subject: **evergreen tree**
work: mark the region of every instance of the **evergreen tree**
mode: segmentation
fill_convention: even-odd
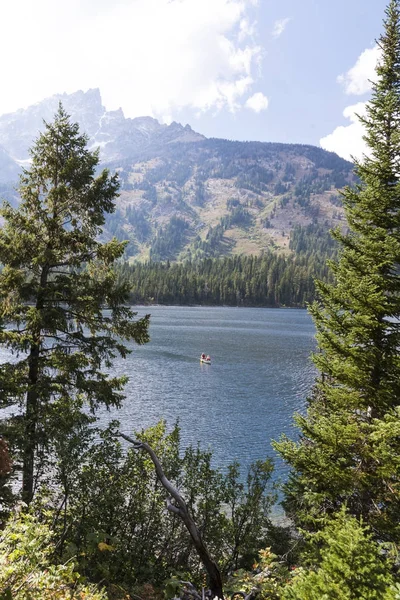
[[[371,100],[367,106],[367,115],[363,120],[369,152],[355,167],[361,182],[356,188],[344,191],[344,202],[349,229],[347,234],[333,233],[340,245],[339,260],[331,265],[336,280],[333,284],[319,283],[320,301],[313,304],[311,310],[317,329],[318,352],[313,358],[320,373],[305,417],[296,417],[302,437],[297,443],[284,438],[275,446],[293,470],[286,488],[285,508],[298,524],[311,529],[319,526],[324,514],[334,512],[346,503],[352,515],[363,517],[378,538],[400,543],[400,491],[399,468],[400,439],[398,422],[400,399],[400,10],[398,0],[392,0],[386,12],[385,31],[378,42],[382,52]]]
[[[134,313],[124,305],[128,291],[127,286],[118,283],[112,265],[123,253],[125,244],[113,240],[105,244],[98,241],[105,213],[112,213],[119,185],[117,175],[111,176],[105,169],[96,177],[95,171],[99,161],[98,153],[87,150],[87,137],[79,134],[78,125],[70,122],[61,105],[53,123],[47,125],[31,150],[32,161],[29,170],[24,170],[19,187],[21,202],[16,210],[6,203],[1,212],[5,222],[0,232],[0,261],[4,267],[0,277],[0,314],[4,325],[0,333],[0,342],[18,358],[0,366],[1,407],[16,407],[17,417],[9,418],[7,436],[22,462],[22,491],[24,500],[29,503],[33,497],[35,486],[45,471],[52,448],[52,440],[80,423],[89,421],[98,405],[119,406],[124,379],[109,376],[101,370],[103,365],[110,368],[113,357],[126,355],[127,349],[120,339],[147,342],[148,317],[134,322]]]
[[[286,600],[320,600],[324,599],[335,600],[394,600],[398,597],[393,585],[393,581],[390,571],[391,566],[389,561],[384,558],[377,543],[373,541],[371,534],[365,526],[354,518],[347,515],[345,510],[341,510],[334,518],[329,521],[322,531],[312,537],[312,544],[309,559],[310,565],[308,569],[298,569],[292,582],[285,586],[282,598]]]

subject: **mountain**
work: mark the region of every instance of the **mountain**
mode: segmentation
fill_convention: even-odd
[[[121,192],[115,213],[107,218],[104,236],[130,240],[126,255],[142,260],[179,260],[235,254],[258,254],[270,248],[288,252],[291,232],[312,224],[325,230],[333,226],[343,224],[343,214],[338,190],[354,180],[352,164],[320,148],[306,145],[232,141],[206,138],[191,128],[175,122],[165,125],[150,117],[126,118],[122,110],[107,111],[102,104],[99,89],[54,96],[34,105],[0,117],[0,192],[15,201],[12,185],[21,166],[29,161],[29,148],[43,126],[43,120],[51,121],[60,101],[66,110],[88,136],[90,148],[100,147],[101,165],[118,171],[121,179]]]
[[[4,147],[0,146],[0,183],[16,180],[20,171],[20,167],[18,163],[11,157]]]
[[[92,89],[86,92],[80,91],[70,94],[55,95],[25,109],[0,116],[0,143],[9,155],[18,163],[29,159],[29,149],[43,127],[43,121],[51,121],[61,102],[74,121],[79,123],[80,129],[89,136],[89,146],[93,148],[100,147],[103,162],[116,161],[137,155],[147,147],[162,145],[171,141],[194,141],[206,138],[192,131],[188,125],[184,128],[176,123],[168,126],[160,124],[157,120],[150,117],[141,117],[134,119],[125,118],[122,109],[107,112],[102,103],[99,89]]]

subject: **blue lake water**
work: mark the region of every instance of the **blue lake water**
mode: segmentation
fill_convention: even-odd
[[[150,342],[143,346],[131,345],[132,352],[127,359],[116,361],[111,371],[113,375],[128,375],[130,379],[125,389],[126,399],[121,410],[98,411],[100,423],[105,424],[112,419],[119,419],[122,432],[129,434],[165,419],[169,428],[179,419],[183,446],[200,443],[201,447],[213,449],[213,464],[222,468],[234,461],[239,461],[245,470],[255,460],[273,456],[276,466],[275,477],[283,478],[288,470],[271,448],[271,440],[279,438],[282,433],[296,438],[297,433],[292,420],[293,412],[304,410],[305,400],[313,384],[316,373],[310,359],[311,352],[315,349],[314,326],[306,310],[209,307],[137,307],[138,316],[151,313]],[[199,358],[202,351],[212,356],[212,365],[201,364]],[[0,361],[15,360],[6,350],[0,348]]]
[[[236,459],[245,467],[255,460],[275,456],[271,446],[271,439],[277,439],[283,433],[296,437],[292,416],[294,412],[303,410],[306,398],[314,382],[315,370],[310,360],[310,354],[315,348],[314,327],[309,315],[303,310],[208,307],[154,307],[137,307],[138,316],[151,313],[150,343],[143,346],[132,346],[133,352],[127,359],[116,363],[112,371],[117,375],[126,374],[131,378],[126,388],[126,399],[122,410],[101,413],[101,422],[117,417],[121,422],[121,429],[126,433],[154,424],[163,417],[170,427],[179,417],[183,445],[200,442],[201,447],[213,449],[214,464],[223,467]],[[200,364],[199,357],[201,352],[209,353],[212,358],[212,365]],[[277,475],[285,475],[284,465],[275,457]]]

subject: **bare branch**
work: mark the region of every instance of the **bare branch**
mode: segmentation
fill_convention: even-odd
[[[173,504],[172,503],[170,498],[167,498],[166,500],[167,510],[169,510],[169,511],[179,515],[180,516],[181,516],[181,512],[179,507],[178,507]]]
[[[158,479],[176,504],[172,504],[171,499],[168,500],[169,504],[168,509],[179,516],[184,523],[190,535],[196,550],[207,572],[209,581],[210,590],[213,596],[222,599],[223,597],[222,581],[220,572],[216,563],[211,557],[198,528],[189,512],[186,504],[183,498],[179,492],[172,484],[165,475],[160,462],[154,451],[146,442],[136,440],[120,432],[118,435],[133,445],[136,450],[145,450],[149,455],[154,465]]]
[[[193,597],[197,600],[205,600],[203,599],[204,591],[204,587],[202,590],[202,595],[200,595],[198,591],[194,585],[190,582],[181,580],[179,583],[186,588],[185,590],[187,594]]]

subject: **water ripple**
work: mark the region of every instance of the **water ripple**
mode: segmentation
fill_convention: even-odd
[[[285,475],[286,470],[283,464],[273,453],[270,442],[284,433],[292,437],[296,436],[292,418],[294,412],[304,410],[305,400],[313,384],[316,372],[308,356],[315,348],[314,327],[308,314],[304,310],[194,307],[137,307],[138,317],[151,312],[150,343],[143,346],[132,346],[133,352],[124,360],[116,361],[111,371],[113,375],[128,375],[130,379],[125,389],[126,399],[121,410],[99,411],[100,423],[105,424],[112,418],[118,418],[125,434],[154,424],[163,417],[171,428],[179,418],[183,445],[200,443],[205,448],[209,447],[213,450],[214,464],[223,467],[236,459],[246,468],[253,460],[274,457],[277,475]],[[201,351],[212,355],[212,365],[201,364],[199,358]],[[11,359],[4,349],[0,349],[0,362]]]

